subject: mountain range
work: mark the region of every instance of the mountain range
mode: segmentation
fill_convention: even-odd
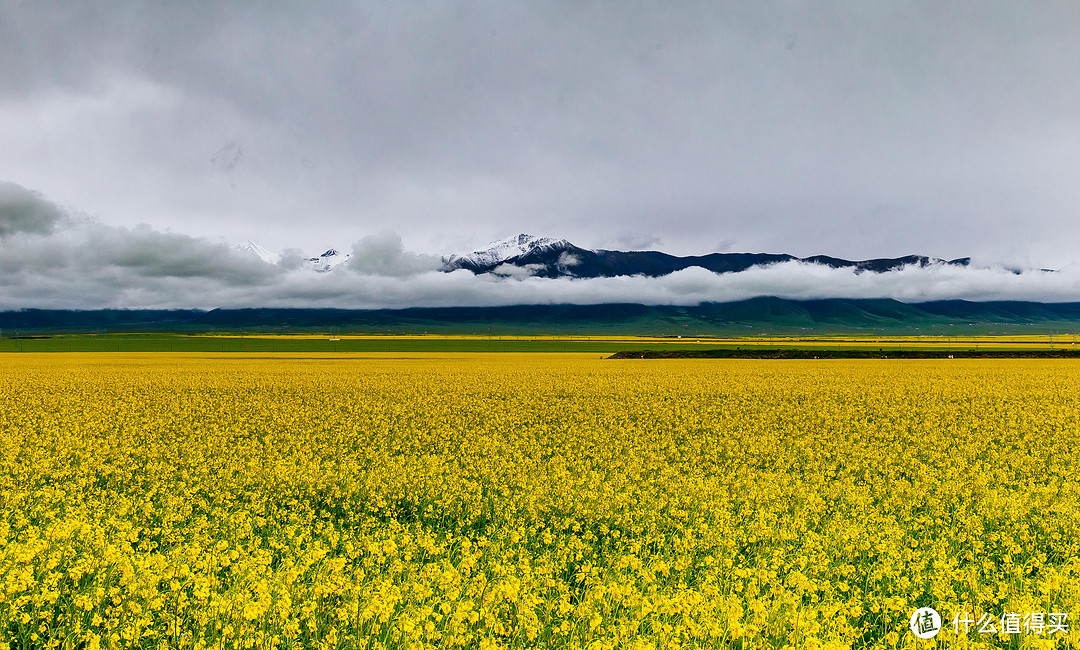
[[[439,269],[446,272],[464,269],[477,274],[491,273],[497,275],[587,278],[642,275],[655,278],[691,267],[700,267],[716,273],[729,273],[743,271],[752,267],[794,261],[836,268],[852,268],[859,272],[883,273],[912,265],[923,267],[935,264],[968,266],[970,258],[942,260],[919,255],[854,261],[823,255],[802,258],[787,254],[759,253],[714,253],[697,256],[678,256],[658,251],[625,251],[581,248],[564,239],[519,234],[472,252],[443,256]],[[304,267],[319,272],[325,272],[349,263],[350,256],[332,248],[316,257],[303,258]],[[276,263],[282,258],[253,242],[247,241],[233,246],[237,250],[250,253],[269,263]]]
[[[301,258],[301,263],[303,267],[316,272],[326,272],[348,262],[351,257],[351,254],[343,254],[334,248],[330,248],[318,256]],[[263,261],[270,264],[278,264],[282,259],[282,254],[275,253],[252,241],[248,240],[232,245],[234,250],[254,255]]]

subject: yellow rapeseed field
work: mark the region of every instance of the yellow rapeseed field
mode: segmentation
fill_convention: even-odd
[[[695,360],[613,361],[595,355],[489,354],[367,356],[99,354],[7,354],[0,358],[0,638],[14,648],[700,648],[1080,647],[1080,451],[1080,363],[1065,360],[809,361]],[[909,617],[924,605],[940,612],[940,634],[922,642],[909,629]]]

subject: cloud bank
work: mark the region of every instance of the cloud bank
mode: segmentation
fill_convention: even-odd
[[[276,265],[222,243],[142,225],[130,228],[111,226],[90,219],[73,217],[41,195],[13,183],[0,183],[0,310],[24,309],[317,307],[354,309],[529,304],[576,304],[631,303],[678,305],[739,300],[764,295],[795,299],[832,298],[891,298],[907,302],[948,299],[1062,302],[1080,301],[1080,268],[1073,266],[1053,272],[1032,269],[1017,273],[1001,267],[913,266],[881,274],[795,262],[752,268],[739,273],[717,274],[695,267],[653,279],[641,276],[583,279],[533,277],[526,269],[479,275],[466,271],[438,272],[439,258],[406,251],[399,236],[390,230],[364,237],[353,245],[351,262],[324,274],[298,267],[289,253]]]

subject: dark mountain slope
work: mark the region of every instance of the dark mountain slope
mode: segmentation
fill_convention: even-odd
[[[245,331],[326,331],[333,327],[344,332],[401,333],[528,333],[689,335],[706,336],[745,333],[748,328],[795,332],[806,330],[835,333],[871,330],[913,332],[919,329],[948,327],[952,330],[1032,332],[1032,328],[1062,332],[1080,330],[1080,303],[987,302],[943,301],[910,304],[888,299],[845,299],[787,300],[770,296],[728,303],[708,303],[692,306],[652,306],[637,304],[574,305],[527,305],[490,307],[419,308],[390,310],[297,309],[219,309],[208,312],[145,310],[62,311],[36,310],[0,312],[0,332],[6,336],[46,333],[107,331],[117,332],[173,331],[178,332]]]

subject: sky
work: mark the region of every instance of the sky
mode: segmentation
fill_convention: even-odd
[[[680,255],[739,250],[863,259],[918,254],[947,259],[970,256],[980,263],[964,281],[927,276],[856,279],[853,294],[1080,300],[1072,268],[1080,226],[1080,4],[1073,2],[605,2],[266,2],[9,0],[0,8],[0,306],[213,306],[238,303],[383,305],[622,299],[682,302],[759,292],[798,296],[846,286],[839,278],[809,278],[812,270],[787,268],[782,278],[682,278],[709,287],[480,279],[434,272],[429,262],[438,255],[471,250],[518,232],[565,238],[585,248],[656,249]],[[274,251],[376,250],[390,266],[356,268],[320,282],[228,252],[227,244],[250,239]],[[1060,269],[1055,277],[1034,270],[1019,281],[999,267]]]

